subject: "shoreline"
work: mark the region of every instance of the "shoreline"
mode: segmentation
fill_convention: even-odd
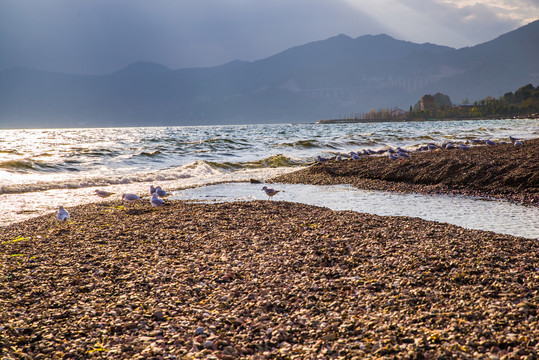
[[[378,123],[389,122],[393,123],[397,122],[426,122],[431,121],[435,122],[440,121],[459,121],[482,120],[495,120],[518,119],[539,119],[539,114],[530,114],[528,115],[501,116],[479,117],[469,117],[447,118],[412,118],[408,119],[404,118],[395,118],[375,119],[353,118],[327,119],[322,119],[315,122],[315,124],[337,124],[360,123]]]
[[[260,201],[213,204],[172,201],[160,211],[153,210],[147,201],[135,207],[118,201],[70,207],[71,223],[58,225],[52,214],[3,227],[0,299],[0,356],[38,359],[51,358],[175,358],[188,359],[214,357],[220,359],[393,357],[402,359],[448,357],[487,359],[496,356],[532,356],[539,351],[539,325],[536,319],[539,307],[539,243],[535,240],[475,230],[408,217],[385,217],[284,202]]]
[[[320,185],[351,185],[360,189],[411,193],[464,195],[500,199],[533,206],[539,206],[539,139],[524,140],[522,146],[507,144],[473,146],[469,149],[439,150],[424,152],[412,152],[410,158],[393,160],[385,156],[365,157],[359,160],[329,161],[287,174],[272,178],[270,182],[275,182]]]

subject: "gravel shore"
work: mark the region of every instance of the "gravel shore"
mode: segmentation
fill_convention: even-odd
[[[478,145],[465,150],[457,149],[450,150],[442,149],[424,152],[412,152],[410,158],[392,160],[385,156],[377,156],[365,157],[359,160],[330,161],[274,178],[272,182],[298,183],[325,185],[349,184],[362,189],[439,194],[459,194],[504,199],[514,202],[539,206],[539,139],[524,141],[522,146],[515,146],[511,144],[487,145]]]
[[[382,217],[277,201],[262,201],[210,204],[172,201],[161,210],[153,210],[148,201],[136,206],[113,202],[68,208],[72,216],[70,223],[57,224],[52,214],[2,228],[0,247],[0,359],[68,359],[97,358],[126,359],[351,359],[355,358],[444,359],[536,359],[539,352],[539,243],[533,240],[474,230],[407,217]]]

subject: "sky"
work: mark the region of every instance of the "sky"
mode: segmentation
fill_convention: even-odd
[[[208,0],[0,0],[0,70],[16,66],[22,66],[58,72],[84,74],[102,74],[114,72],[136,61],[149,61],[158,63],[173,69],[214,66],[234,60],[255,61],[275,54],[292,47],[342,34],[356,37],[368,34],[387,34],[397,39],[420,43],[426,42],[458,48],[480,44],[539,19],[539,0]]]

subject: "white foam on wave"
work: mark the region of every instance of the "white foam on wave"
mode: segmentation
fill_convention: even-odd
[[[114,170],[109,169],[99,174],[79,174],[75,173],[53,174],[24,174],[20,175],[2,172],[0,172],[0,180],[2,180],[2,185],[0,188],[0,194],[19,193],[42,191],[57,189],[65,189],[86,188],[96,186],[107,186],[117,184],[126,184],[157,181],[165,181],[190,178],[209,178],[224,174],[222,170],[213,167],[202,161],[192,163],[177,167],[155,171],[128,173],[117,175],[111,174]]]

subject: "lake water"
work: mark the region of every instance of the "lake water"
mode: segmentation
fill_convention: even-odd
[[[350,186],[322,186],[287,184],[271,184],[270,186],[281,191],[273,197],[272,201],[280,200],[326,207],[335,210],[348,210],[385,216],[402,216],[417,217],[438,222],[456,224],[464,228],[484,230],[530,238],[539,238],[539,208],[514,204],[504,201],[449,195],[434,195],[406,194],[356,189]],[[173,193],[170,199],[193,200],[207,202],[244,201],[269,199],[261,189],[263,185],[246,183],[226,183],[188,189]]]
[[[0,130],[0,200],[4,210],[0,216],[0,226],[54,211],[60,203],[67,207],[101,200],[92,194],[96,188],[119,193],[130,192],[146,196],[150,184],[159,184],[179,199],[202,199],[214,193],[227,193],[226,201],[237,199],[265,199],[261,186],[243,183],[251,179],[264,180],[312,163],[318,155],[328,156],[366,149],[377,150],[397,146],[413,149],[430,142],[441,143],[447,141],[463,142],[474,139],[491,139],[497,141],[508,141],[509,136],[527,139],[539,137],[539,122],[535,120],[491,120],[487,121],[463,121],[351,124],[291,124],[189,127],[13,130]],[[293,185],[278,185],[285,191],[278,195],[281,200],[296,201],[328,207],[338,210],[352,210],[383,215],[404,215],[457,224],[464,227],[475,228],[530,237],[539,237],[535,219],[539,218],[536,209],[504,202],[454,197],[391,194],[378,192],[367,192],[345,187],[316,187]],[[508,218],[505,225],[488,225],[484,217],[495,219]],[[439,212],[433,210],[436,206],[452,210]],[[441,200],[450,202],[437,205]]]

